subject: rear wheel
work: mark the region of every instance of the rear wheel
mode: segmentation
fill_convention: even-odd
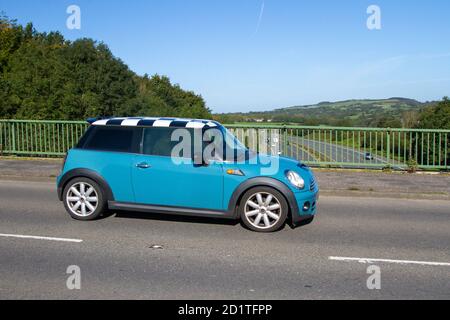
[[[106,205],[101,187],[94,181],[88,178],[80,177],[81,178],[76,178],[70,181],[66,186],[63,193],[64,197],[63,198],[64,205],[71,217],[77,220],[92,220],[96,219],[104,212]]]
[[[268,187],[256,187],[246,192],[243,196],[238,209],[239,211],[242,222],[251,230],[259,232],[272,232],[278,230],[285,224],[288,212],[288,206],[287,202],[282,194],[276,190]]]

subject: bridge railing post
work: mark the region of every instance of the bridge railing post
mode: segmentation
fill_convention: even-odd
[[[388,165],[391,165],[390,153],[391,149],[391,132],[390,128],[388,128],[387,132],[387,136],[386,149],[387,147],[386,153],[387,161]]]
[[[16,134],[15,129],[15,125],[14,121],[11,125],[11,153],[14,154],[16,153]]]

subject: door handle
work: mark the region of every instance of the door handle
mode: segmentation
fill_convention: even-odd
[[[143,163],[136,164],[136,168],[137,167],[141,169],[147,169],[151,167],[148,163],[142,162]]]

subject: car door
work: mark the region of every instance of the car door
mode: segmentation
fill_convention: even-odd
[[[116,126],[92,126],[78,146],[77,148],[71,150],[72,158],[77,160],[66,163],[66,170],[77,169],[89,169],[100,175],[108,184],[112,191],[115,201],[122,202],[130,202],[134,201],[134,197],[130,167],[135,153],[139,152],[139,141],[141,141],[141,134],[142,130],[139,128]]]
[[[173,148],[178,145],[180,141],[172,141],[172,133],[176,130],[187,130],[192,133],[189,129],[166,128],[150,127],[143,130],[142,153],[134,156],[132,171],[132,178],[136,202],[140,204],[175,207],[216,210],[223,210],[223,170],[221,162],[211,162],[208,166],[196,165],[190,156],[172,156]]]

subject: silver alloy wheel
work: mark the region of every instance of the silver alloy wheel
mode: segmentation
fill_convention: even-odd
[[[94,213],[97,208],[98,204],[98,196],[96,191],[94,187],[88,183],[84,182],[78,182],[70,187],[67,193],[66,198],[67,204],[72,213],[78,216],[82,217],[86,217]]]
[[[259,192],[249,197],[245,205],[244,211],[248,221],[255,227],[261,229],[267,229],[275,225],[279,220],[281,216],[282,212],[280,201],[272,194],[265,192]]]

